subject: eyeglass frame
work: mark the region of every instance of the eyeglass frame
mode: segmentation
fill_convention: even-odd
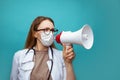
[[[46,35],[50,34],[51,30],[53,32],[51,33],[58,32],[58,29],[54,28],[50,29],[51,28],[45,28],[41,29],[34,30],[36,31],[42,31],[46,34],[48,34]]]

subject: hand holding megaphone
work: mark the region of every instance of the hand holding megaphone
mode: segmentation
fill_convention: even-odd
[[[93,46],[94,38],[93,32],[89,25],[85,24],[87,25],[85,25],[79,30],[74,32],[68,31],[64,31],[57,35],[56,38],[56,42],[59,43],[63,43],[67,45],[72,44],[79,44],[83,46],[84,48],[89,49]]]

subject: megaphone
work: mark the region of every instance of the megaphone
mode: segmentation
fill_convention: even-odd
[[[78,44],[82,45],[85,49],[89,49],[93,46],[94,38],[93,32],[91,28],[87,23],[86,25],[85,25],[79,30],[74,32],[68,31],[62,31],[61,33],[56,36],[56,38],[55,38],[57,43],[73,44]]]

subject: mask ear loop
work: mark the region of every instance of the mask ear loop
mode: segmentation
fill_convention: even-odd
[[[50,78],[50,77],[53,67],[53,50],[51,46],[50,47],[52,55],[52,59],[50,59],[51,61],[51,67],[48,78],[46,79],[49,80]]]

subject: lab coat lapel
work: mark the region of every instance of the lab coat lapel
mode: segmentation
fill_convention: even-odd
[[[33,61],[34,52],[35,51],[31,50],[27,53],[26,53],[22,62],[23,63],[29,62]]]
[[[34,54],[34,52],[35,51],[31,50],[27,53],[26,53],[21,63],[21,69],[25,71],[32,70],[34,66],[33,58]]]
[[[52,63],[51,61],[52,59],[52,55],[50,47],[49,47],[48,51],[49,61],[48,59],[47,64],[50,71]]]

